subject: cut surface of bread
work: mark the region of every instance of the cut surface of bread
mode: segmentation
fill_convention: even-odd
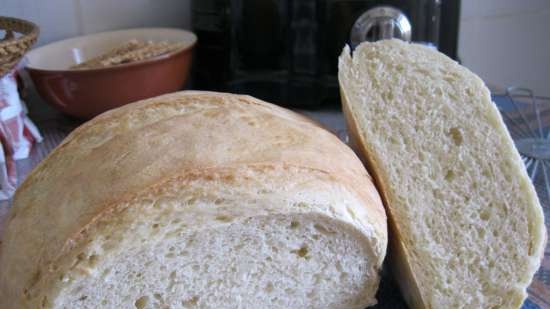
[[[526,289],[540,264],[545,241],[545,231],[542,209],[519,156],[497,110],[491,100],[488,90],[477,76],[439,52],[423,46],[394,40],[359,45],[352,54],[346,46],[339,60],[339,80],[344,111],[352,139],[359,149],[377,183],[386,205],[390,227],[390,258],[395,276],[411,308],[519,308],[526,296]]]
[[[354,153],[335,136],[302,116],[247,96],[205,92],[180,92],[128,105],[99,116],[77,129],[36,168],[18,190],[8,219],[0,255],[0,308],[335,308],[360,309],[374,303],[387,242],[386,219],[381,200],[365,169]]]

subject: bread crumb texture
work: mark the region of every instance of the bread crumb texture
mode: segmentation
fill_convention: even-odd
[[[395,257],[399,262],[408,264],[413,276],[413,284],[420,292],[411,303],[422,303],[422,308],[518,308],[526,296],[526,289],[540,263],[545,235],[542,210],[518,154],[497,110],[491,101],[488,90],[479,78],[444,55],[423,46],[392,40],[360,45],[351,55],[347,48],[341,56],[339,78],[348,121],[356,135],[385,195],[389,212],[396,223],[396,242],[404,247],[405,256]],[[411,282],[401,282],[401,286],[410,286]]]

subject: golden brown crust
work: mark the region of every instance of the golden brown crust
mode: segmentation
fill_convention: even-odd
[[[209,174],[220,168],[239,168],[258,165],[267,167],[285,165],[325,173],[337,184],[353,192],[363,203],[365,208],[355,210],[361,223],[372,228],[381,265],[386,245],[386,218],[380,199],[365,170],[353,152],[334,136],[300,115],[247,96],[192,91],[172,94],[138,102],[100,115],[72,132],[28,177],[16,194],[5,232],[3,249],[0,253],[0,308],[11,298],[15,305],[41,274],[45,270],[90,237],[85,231],[99,219],[115,220],[117,216],[111,214],[118,206],[140,194],[146,193],[165,181],[192,173]],[[297,180],[303,176],[293,175]]]

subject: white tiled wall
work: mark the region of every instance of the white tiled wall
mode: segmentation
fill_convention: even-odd
[[[109,30],[137,27],[155,26],[160,27],[178,27],[188,29],[190,25],[190,0],[49,0],[45,1],[39,0],[0,0],[0,15],[24,18],[34,22],[40,26],[41,30],[38,45],[46,44],[45,43],[79,35]]]
[[[459,45],[459,55],[465,65],[478,74],[489,84],[504,87],[514,85],[529,87],[539,95],[550,96],[550,0],[462,0],[462,10]]]

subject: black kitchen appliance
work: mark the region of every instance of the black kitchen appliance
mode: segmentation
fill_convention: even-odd
[[[284,106],[310,109],[340,106],[337,80],[337,59],[344,45],[349,44],[353,47],[361,41],[395,37],[429,45],[456,59],[460,0],[236,0],[193,0],[192,5],[192,26],[198,38],[193,75],[193,86],[197,89],[214,90],[248,94]]]

